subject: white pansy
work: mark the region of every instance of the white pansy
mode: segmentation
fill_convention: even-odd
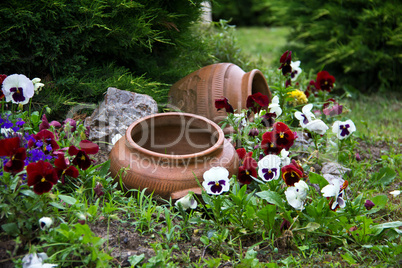
[[[216,195],[220,195],[221,193],[226,192],[228,191],[230,187],[229,182],[229,171],[226,169],[222,167],[212,167],[212,168],[205,172],[204,172],[203,176],[204,180],[202,184],[204,188],[208,194]]]
[[[393,190],[395,191],[391,191],[390,194],[394,196],[395,197],[396,197],[401,194],[401,191],[399,190]]]
[[[280,174],[280,171],[281,159],[279,156],[270,154],[271,155],[267,155],[260,160],[258,162],[258,174],[261,179],[265,181],[269,181],[278,179]]]
[[[294,186],[291,186],[286,189],[285,194],[287,200],[289,204],[290,205],[294,208],[298,210],[303,210],[305,201],[306,200],[309,188],[307,184],[304,181],[300,180],[300,181],[295,183]]]
[[[282,149],[280,153],[281,165],[281,166],[285,166],[290,164],[291,162],[290,158],[288,157],[289,155],[289,151],[285,150],[287,149]]]
[[[337,138],[341,140],[346,138],[350,136],[356,129],[355,125],[352,120],[348,119],[348,120],[341,122],[343,121],[335,121],[332,127],[332,131],[337,135]]]
[[[282,110],[279,104],[279,100],[278,96],[274,96],[271,102],[271,105],[270,103],[268,107],[270,112],[271,113],[275,113],[276,115],[276,117],[278,117],[282,114]]]
[[[34,86],[31,80],[24,75],[20,74],[12,74],[14,75],[7,76],[4,80],[2,85],[2,89],[5,96],[6,102],[10,102],[10,101],[14,103],[23,105],[28,103],[30,98],[32,98],[34,94]]]
[[[310,121],[309,123],[304,126],[304,128],[308,129],[308,130],[316,133],[320,135],[324,135],[328,129],[329,127],[321,120],[317,119],[317,120]]]
[[[314,119],[315,119],[315,117],[313,113],[311,111],[313,107],[313,104],[307,104],[302,108],[302,112],[296,111],[295,114],[296,120],[297,118],[300,122],[300,124],[304,129],[306,125]]]
[[[302,70],[300,67],[300,63],[301,63],[300,61],[296,61],[296,62],[291,61],[291,64],[290,65],[292,69],[291,78],[292,81],[295,81],[300,74],[301,74]]]
[[[33,253],[26,255],[22,260],[22,267],[25,268],[48,268],[57,267],[57,264],[53,264],[45,263],[42,262],[49,258],[48,257],[46,253]]]
[[[339,207],[344,208],[346,205],[345,200],[344,202],[343,195],[344,191],[341,189],[342,183],[340,182],[342,181],[336,180],[332,183],[334,184],[329,184],[324,187],[323,188],[321,191],[324,197],[334,197],[334,200],[331,206],[331,209],[334,211],[339,204]]]
[[[46,230],[46,229],[50,228],[53,223],[53,220],[51,218],[47,217],[41,217],[43,218],[39,219],[39,225],[42,230]]]
[[[183,208],[185,210],[189,209],[187,208],[195,209],[197,206],[197,202],[194,197],[193,193],[190,193],[185,196],[177,200],[175,203],[176,206],[179,206],[179,203]]]

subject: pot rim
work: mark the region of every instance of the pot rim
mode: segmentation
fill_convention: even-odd
[[[224,146],[224,133],[222,129],[216,123],[205,117],[198,115],[189,113],[175,112],[168,112],[164,113],[158,113],[149,115],[137,120],[130,125],[126,131],[125,138],[129,145],[134,149],[138,151],[143,154],[161,158],[174,160],[181,159],[197,158],[206,156]],[[195,118],[209,124],[217,131],[218,135],[218,139],[212,146],[207,149],[197,153],[180,155],[164,154],[155,152],[144,148],[138,145],[133,139],[131,135],[133,128],[140,124],[144,121],[148,120],[152,118],[160,117],[164,117],[167,116],[175,116],[184,117]]]

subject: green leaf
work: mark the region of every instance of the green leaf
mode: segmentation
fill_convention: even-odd
[[[281,208],[284,208],[284,205],[283,200],[279,194],[273,191],[269,190],[265,191],[263,191],[256,194],[259,197],[265,200],[269,203],[276,205]]]
[[[387,203],[389,199],[388,198],[386,195],[378,195],[376,196],[372,198],[371,197],[371,201],[375,204],[375,208],[383,208]]]
[[[102,177],[106,177],[108,175],[110,167],[110,158],[109,160],[103,163],[100,170],[99,171],[99,176]]]
[[[381,231],[385,229],[396,228],[401,227],[402,225],[402,221],[396,221],[392,222],[389,222],[381,224],[379,224],[372,227],[380,230],[381,230]]]
[[[9,235],[15,236],[15,235],[20,233],[19,229],[16,223],[6,223],[8,224],[4,224],[1,226],[4,231]]]
[[[309,175],[309,181],[314,184],[318,184],[320,188],[321,189],[327,185],[328,184],[329,184],[327,180],[322,176],[313,172],[310,172]]]
[[[63,195],[58,195],[61,200],[66,203],[70,205],[73,205],[78,201],[74,198],[69,196]]]
[[[131,267],[135,267],[138,264],[143,260],[144,260],[145,256],[145,254],[140,254],[142,255],[134,255],[129,257],[128,260],[131,266]]]
[[[64,210],[65,208],[62,204],[55,202],[50,202],[49,204],[54,207],[58,209]]]
[[[309,222],[306,227],[305,227],[308,232],[312,232],[319,228],[320,226],[321,225],[315,222]]]
[[[350,253],[346,253],[341,255],[344,260],[350,264],[356,264],[356,260],[354,260],[354,259]]]
[[[380,185],[387,185],[391,183],[395,178],[396,176],[396,172],[392,169],[388,167],[383,167],[377,172],[373,174],[371,178],[371,182],[373,186]]]

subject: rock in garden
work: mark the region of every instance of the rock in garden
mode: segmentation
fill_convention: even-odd
[[[118,134],[124,136],[128,127],[136,120],[151,114],[157,113],[158,109],[156,101],[148,95],[140,94],[111,87],[109,87],[102,103],[96,109],[91,116],[86,119],[84,125],[90,127],[89,139],[93,141],[99,141],[99,147],[109,153],[112,148],[113,148],[112,141],[119,137]]]
[[[334,180],[338,180],[342,183],[344,182],[343,175],[351,171],[351,169],[347,168],[340,164],[335,162],[326,162],[325,164],[324,162],[321,170],[321,174],[322,172],[323,176],[329,183],[334,184]]]

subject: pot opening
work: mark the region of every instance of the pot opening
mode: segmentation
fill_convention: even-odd
[[[254,75],[252,79],[251,92],[251,94],[255,94],[255,93],[259,92],[270,97],[272,97],[271,96],[267,82],[263,74],[258,70],[254,70]]]
[[[147,150],[161,154],[174,155],[185,155],[198,153],[207,150],[217,143],[219,135],[218,131],[213,126],[202,120],[189,117],[179,116],[172,116],[168,117],[156,117],[143,121],[132,129],[131,135],[134,142],[139,146]]]

